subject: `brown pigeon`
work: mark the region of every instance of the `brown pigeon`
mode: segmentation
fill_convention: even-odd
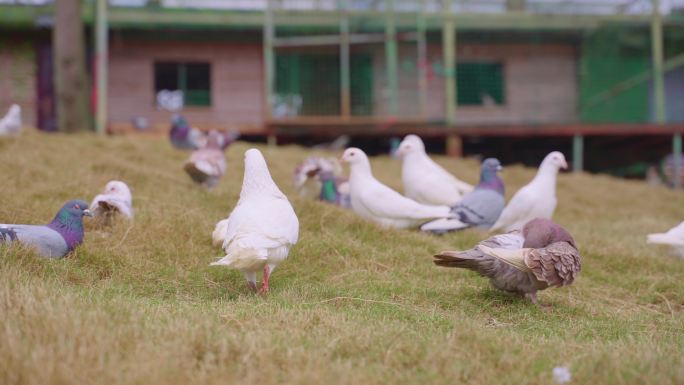
[[[209,188],[213,188],[226,171],[226,161],[220,142],[221,134],[216,131],[211,131],[207,138],[207,142],[205,146],[193,152],[189,159],[185,162],[184,169],[194,181]]]
[[[434,256],[434,263],[440,266],[470,269],[490,279],[493,286],[500,290],[521,295],[538,304],[536,293],[549,287],[565,286],[571,284],[581,269],[581,258],[573,238],[565,229],[548,219],[536,218],[527,223],[522,230],[493,236],[481,242],[472,249],[464,251],[444,251]]]

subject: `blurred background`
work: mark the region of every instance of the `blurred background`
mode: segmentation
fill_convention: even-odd
[[[598,172],[681,185],[681,131],[684,126],[684,0],[142,0],[0,0],[0,110],[16,102],[22,106],[25,124],[47,131],[92,131],[114,134],[167,134],[172,114],[181,113],[192,125],[201,129],[238,129],[244,139],[312,145],[348,135],[348,144],[363,146],[371,152],[386,152],[401,137],[412,132],[423,137],[429,150],[457,156],[498,156],[504,163],[521,162],[535,166],[550,150],[563,150],[575,170]]]

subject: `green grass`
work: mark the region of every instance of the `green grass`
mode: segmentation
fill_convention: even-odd
[[[311,152],[298,147],[262,148],[276,182],[291,199],[301,221],[300,240],[272,277],[270,294],[263,299],[249,293],[240,272],[207,265],[223,254],[210,243],[214,223],[227,216],[238,197],[242,178],[242,157],[247,145],[239,143],[228,150],[229,171],[216,190],[208,192],[192,184],[181,168],[187,153],[173,150],[165,140],[149,138],[46,135],[28,134],[18,139],[0,141],[1,190],[0,223],[46,223],[66,199],[92,199],[110,178],[126,181],[133,190],[136,218],[133,226],[123,221],[103,230],[88,222],[85,243],[65,260],[44,260],[21,248],[0,248],[0,384],[230,384],[318,383],[351,384],[550,384],[553,366],[568,365],[577,384],[684,384],[684,261],[667,255],[667,249],[646,246],[644,235],[678,223],[684,216],[683,194],[634,182],[584,174],[562,174],[559,179],[559,205],[555,218],[575,236],[583,257],[583,271],[572,287],[540,292],[540,301],[554,305],[550,312],[490,288],[487,281],[467,271],[434,267],[429,256],[442,249],[466,249],[487,235],[475,230],[439,237],[414,232],[382,229],[356,217],[352,212],[297,198],[290,181],[294,166]],[[371,159],[377,178],[400,189],[400,162],[382,157]],[[503,172],[509,196],[532,177],[535,170],[512,165]],[[438,158],[439,162],[471,183],[479,171],[475,161]]]

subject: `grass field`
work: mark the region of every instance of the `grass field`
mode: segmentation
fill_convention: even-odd
[[[667,255],[666,249],[645,245],[646,233],[665,230],[684,219],[684,194],[640,183],[584,174],[562,174],[559,179],[559,205],[554,218],[574,235],[583,257],[583,271],[572,287],[540,292],[540,301],[554,305],[550,312],[490,288],[487,281],[467,271],[434,267],[430,256],[438,250],[468,248],[487,234],[475,230],[438,237],[413,232],[381,229],[342,209],[297,198],[290,183],[293,166],[311,153],[298,147],[262,148],[276,182],[290,198],[301,221],[300,240],[272,277],[270,294],[265,298],[250,295],[240,272],[207,265],[223,254],[210,243],[214,223],[227,216],[238,197],[242,178],[242,157],[248,146],[239,142],[228,150],[229,171],[216,190],[208,192],[192,184],[180,166],[188,154],[173,150],[165,140],[148,138],[45,135],[31,133],[15,140],[0,140],[2,223],[47,223],[66,200],[74,198],[92,199],[110,178],[126,181],[133,190],[136,217],[134,226],[122,221],[104,230],[88,222],[85,243],[64,260],[44,260],[21,248],[0,248],[0,384],[248,384],[301,383],[354,384],[551,384],[554,366],[569,366],[575,384],[684,384],[684,261]],[[400,162],[382,156],[371,160],[378,179],[400,189]],[[533,176],[535,170],[512,165],[503,171],[508,197]],[[475,181],[478,171],[476,161],[438,158],[439,162],[470,183]]]

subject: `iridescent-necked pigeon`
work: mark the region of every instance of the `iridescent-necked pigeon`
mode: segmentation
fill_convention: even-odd
[[[494,158],[487,158],[482,163],[480,181],[473,191],[465,195],[460,203],[452,208],[453,218],[441,219],[430,222],[421,226],[421,230],[430,232],[441,233],[449,231],[461,230],[466,228],[475,227],[483,229],[489,229],[496,221],[504,208],[505,202],[503,181],[499,178],[497,174],[502,168],[500,162]]]
[[[13,104],[9,109],[7,113],[0,121],[0,136],[5,136],[18,135],[21,131],[22,127],[21,114],[21,108],[18,104]]]
[[[420,203],[435,205],[441,205],[454,206],[460,202],[465,194],[473,191],[473,186],[459,180],[435,162],[426,154],[423,141],[417,135],[407,135],[399,146],[396,153],[402,160],[402,178],[405,195],[410,198]]]
[[[659,233],[649,234],[647,238],[647,242],[651,244],[659,244],[666,245],[670,246],[675,254],[679,256],[684,258],[684,222],[683,222],[664,233]]]
[[[91,203],[90,210],[95,218],[101,218],[107,221],[114,217],[117,213],[122,215],[128,219],[133,219],[132,196],[129,188],[124,182],[113,180],[106,184],[103,193],[96,196]]]
[[[191,127],[183,116],[176,114],[172,117],[172,125],[169,134],[172,145],[178,149],[193,150],[201,148],[206,143],[206,137],[199,129]]]
[[[342,160],[350,165],[350,196],[352,209],[361,216],[385,227],[396,228],[412,228],[433,219],[451,217],[449,206],[437,206],[425,205],[403,196],[375,179],[372,173],[370,163],[366,154],[358,148],[349,148],[343,153]]]
[[[542,218],[551,219],[557,204],[556,193],[556,180],[559,169],[563,169],[567,168],[567,163],[563,154],[559,152],[555,151],[550,153],[544,158],[534,179],[528,184],[520,189],[511,199],[490,231],[505,231],[520,230],[526,223],[535,218]]]
[[[227,166],[224,154],[220,146],[220,142],[221,134],[216,131],[211,131],[208,136],[206,145],[203,147],[193,152],[189,159],[185,162],[184,169],[194,181],[209,188],[213,188],[218,182],[221,177],[225,174]]]
[[[64,205],[50,223],[45,225],[0,224],[0,243],[10,243],[15,241],[36,249],[41,256],[49,258],[62,258],[82,242],[84,236],[83,221],[83,216],[91,216],[87,202],[80,200],[71,200]]]
[[[550,220],[538,218],[528,222],[522,230],[493,236],[481,242],[472,249],[464,251],[443,251],[434,256],[434,263],[439,266],[447,267],[466,268],[477,272],[481,275],[489,278],[493,286],[500,290],[525,296],[538,305],[536,292],[551,287],[565,286],[572,283],[581,269],[581,257],[572,236],[563,228]]]
[[[218,223],[213,235],[214,242],[222,238],[226,256],[210,265],[228,266],[242,271],[251,289],[256,291],[256,273],[263,270],[263,284],[257,293],[264,294],[269,291],[269,278],[279,263],[286,259],[290,249],[298,241],[299,227],[298,219],[289,201],[273,181],[264,158],[258,149],[249,149],[245,154],[245,169],[242,188],[238,202],[228,218]]]

